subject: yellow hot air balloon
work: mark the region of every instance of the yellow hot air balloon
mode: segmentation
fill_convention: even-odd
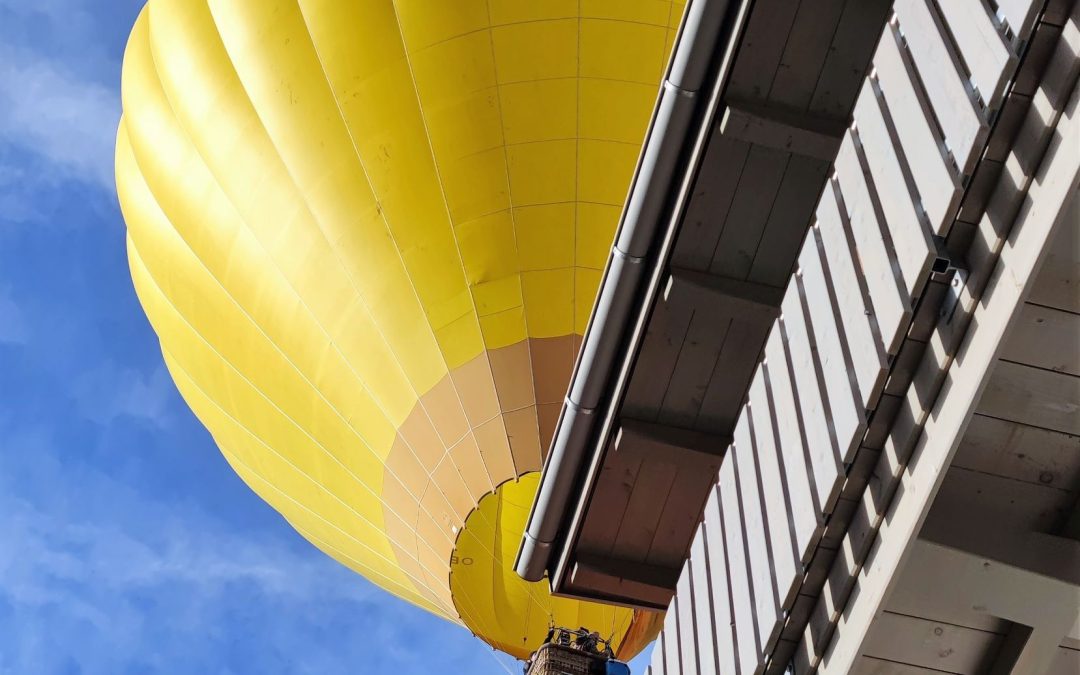
[[[550,622],[612,633],[621,656],[633,656],[656,635],[658,615],[549,596],[545,583],[526,584],[510,569],[542,465],[682,10],[682,2],[656,0],[150,0],[134,27],[123,63],[123,118],[117,138],[116,169],[134,283],[178,388],[239,475],[315,546],[392,593],[462,625],[494,647],[522,658],[541,643]]]

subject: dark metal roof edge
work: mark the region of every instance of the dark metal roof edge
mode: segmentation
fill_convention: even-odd
[[[560,586],[567,562],[565,553],[555,556],[557,543],[575,539],[585,502],[579,499],[566,526],[572,496],[592,490],[614,421],[613,414],[622,398],[671,252],[675,235],[706,145],[753,0],[696,0],[688,6],[654,112],[555,432],[514,565],[517,574],[528,581],[540,581],[549,570],[552,588]],[[711,96],[703,104],[700,94],[707,91]]]

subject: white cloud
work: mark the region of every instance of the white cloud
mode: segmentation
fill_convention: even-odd
[[[11,145],[41,158],[65,177],[74,178],[109,190],[113,189],[113,149],[120,108],[118,92],[94,82],[80,81],[49,60],[19,51],[5,49],[0,51],[0,143]]]
[[[72,384],[71,388],[79,414],[87,419],[107,427],[119,418],[125,416],[149,422],[160,428],[167,428],[170,422],[170,401],[174,391],[174,386],[165,367],[160,365],[148,372],[118,365],[109,360],[103,360],[91,369],[80,374]]]
[[[328,598],[366,602],[376,593],[374,587],[359,581],[342,588],[339,578],[327,578],[325,562],[276,544],[219,533],[207,514],[185,513],[187,522],[165,522],[157,524],[153,545],[134,537],[116,524],[96,523],[88,524],[72,523],[39,510],[27,502],[14,498],[0,500],[5,515],[0,524],[0,589],[11,601],[30,606],[78,600],[70,592],[71,587],[92,586],[96,591],[111,595],[135,590],[169,586],[179,587],[184,594],[209,601],[226,592],[230,584],[243,583],[256,587],[264,595],[306,603],[317,603]],[[165,515],[153,507],[146,520]]]
[[[0,344],[13,344],[18,345],[23,344],[27,341],[29,333],[25,319],[19,306],[15,301],[12,296],[10,287],[0,286]]]

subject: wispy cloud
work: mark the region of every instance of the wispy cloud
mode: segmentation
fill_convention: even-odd
[[[151,423],[160,428],[168,428],[174,386],[164,365],[158,365],[149,372],[117,364],[109,360],[102,360],[90,369],[81,373],[70,386],[79,412],[84,418],[107,427],[119,418],[125,416]]]
[[[0,499],[5,516],[0,523],[0,585],[0,595],[18,604],[36,606],[55,603],[79,604],[79,587],[93,587],[95,592],[120,597],[123,593],[167,587],[179,588],[193,600],[212,601],[236,584],[248,585],[267,597],[307,603],[348,600],[361,603],[369,600],[375,589],[361,582],[344,587],[324,574],[327,567],[311,556],[302,555],[278,542],[262,541],[213,530],[213,517],[195,512],[184,514],[191,522],[182,524],[174,518],[162,524],[155,538],[161,543],[153,545],[123,529],[119,524],[75,523],[38,509],[24,499]],[[196,523],[209,527],[203,531],[189,526]]]
[[[28,338],[28,327],[20,307],[16,302],[12,295],[10,287],[0,285],[0,344],[23,344]]]
[[[14,146],[40,157],[63,175],[111,190],[113,185],[113,147],[120,108],[116,90],[72,76],[61,65],[34,54],[12,49],[2,49],[0,53],[0,142]]]
[[[427,673],[434,658],[449,672],[501,673],[506,671],[462,630],[393,598],[319,553],[298,538],[253,522],[248,532],[191,500],[160,497],[74,458],[59,459],[55,432],[16,426],[0,418],[6,453],[0,453],[0,600],[0,623],[16,630],[0,632],[0,673],[232,673]]]

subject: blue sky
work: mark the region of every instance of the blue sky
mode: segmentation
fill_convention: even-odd
[[[157,342],[138,305],[130,283],[112,176],[112,149],[119,112],[119,68],[127,33],[142,3],[138,0],[0,0],[0,673],[429,673],[432,658],[441,672],[472,674],[521,672],[512,659],[497,656],[467,632],[389,596],[310,547],[235,476],[178,395],[163,366]]]

